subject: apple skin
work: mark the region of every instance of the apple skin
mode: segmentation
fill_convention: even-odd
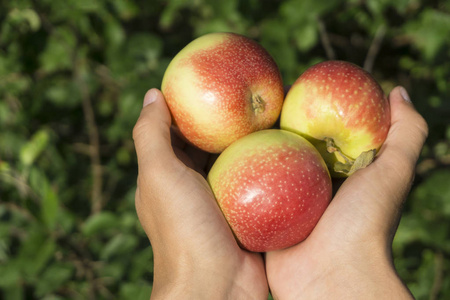
[[[219,153],[237,139],[255,131],[272,127],[278,118],[280,114],[284,96],[283,84],[280,72],[274,60],[265,49],[256,42],[246,37],[231,33],[212,33],[200,37],[191,42],[176,55],[169,65],[164,75],[162,83],[162,90],[178,131],[184,138],[202,150],[212,153]]]
[[[320,152],[328,165],[332,177],[347,177],[348,173],[339,173],[334,170],[336,164],[352,164],[363,153],[371,152],[373,157],[385,140],[390,126],[390,108],[389,103],[380,86],[370,74],[358,66],[348,62],[340,61],[327,61],[315,65],[307,69],[294,83],[286,96],[281,115],[280,128],[297,133],[308,139]],[[325,142],[325,138],[331,138],[337,151],[331,153]]]
[[[256,132],[242,138],[229,146],[218,158],[211,169],[207,178],[218,203],[237,240],[242,248],[255,252],[266,252],[285,248],[295,245],[307,238],[319,220],[331,200],[332,188],[331,179],[324,161],[317,150],[305,139],[298,135],[290,132],[277,129],[269,129]]]

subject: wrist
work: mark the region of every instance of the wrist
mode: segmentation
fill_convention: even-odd
[[[351,255],[344,250],[340,254],[337,250],[335,255],[320,262],[321,266],[314,269],[323,271],[320,275],[311,271],[311,281],[302,286],[301,292],[296,299],[328,299],[332,294],[334,299],[413,299],[411,294],[398,275],[395,269],[390,251],[382,247],[369,249],[368,247],[358,251],[352,250]]]
[[[207,258],[200,259],[201,261],[194,259],[178,259],[173,264],[169,264],[167,259],[161,265],[155,256],[155,266],[154,270],[155,274],[151,299],[238,299],[267,299],[268,292],[267,283],[265,283],[265,287],[266,292],[261,293],[261,280],[258,278],[249,278],[246,274],[254,267],[249,267],[248,258],[242,257],[236,260],[228,258],[226,262],[219,261],[209,262]],[[260,269],[256,274],[261,274],[265,277],[263,264]]]

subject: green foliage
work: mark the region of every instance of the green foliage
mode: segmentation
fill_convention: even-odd
[[[172,57],[194,38],[211,31],[233,31],[258,40],[274,57],[281,69],[285,84],[291,84],[309,65],[331,58],[351,61],[371,71],[387,92],[399,83],[408,89],[415,105],[426,118],[430,127],[430,135],[417,169],[416,179],[394,242],[395,261],[401,276],[418,299],[450,299],[450,233],[447,225],[450,220],[450,172],[450,100],[450,5],[448,1],[403,0],[399,1],[359,0],[214,1],[210,0],[77,0],[57,1],[7,0],[0,3],[0,297],[8,299],[149,299],[153,278],[152,251],[137,219],[134,208],[134,196],[137,167],[131,132],[141,108],[143,95],[150,87],[159,87],[165,70]]]

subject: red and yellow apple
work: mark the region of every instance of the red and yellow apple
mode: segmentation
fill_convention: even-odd
[[[246,37],[231,33],[212,33],[200,37],[191,42],[175,56],[169,65],[163,77],[162,90],[176,126],[180,134],[194,145],[203,150],[213,153],[219,153],[236,140],[254,131],[270,128],[279,117],[284,97],[283,85],[280,72],[274,60],[264,48],[256,42]]]
[[[225,217],[241,247],[253,252],[263,252],[281,249],[294,245],[304,240],[312,231],[331,200],[332,186],[330,176],[324,161],[317,150],[307,140],[296,134],[286,131],[274,129],[269,129],[252,133],[238,140],[229,146],[218,158],[211,169],[207,178],[218,203]]]
[[[280,124],[280,128],[297,133],[308,139],[321,153],[327,164],[333,177],[343,177],[348,176],[371,163],[379,149],[385,140],[390,126],[390,105],[380,86],[370,74],[356,65],[342,61],[327,61],[315,65],[307,69],[294,83],[287,94],[282,110]]]

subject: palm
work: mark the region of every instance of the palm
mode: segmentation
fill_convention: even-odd
[[[379,175],[381,170],[386,163],[386,157],[380,158],[367,168],[359,171],[345,181],[339,189],[323,216],[310,236],[302,243],[288,249],[268,253],[266,257],[266,264],[269,283],[272,289],[280,295],[290,298],[288,292],[290,288],[298,286],[298,282],[302,282],[306,285],[314,286],[314,281],[324,277],[331,266],[338,264],[349,264],[350,260],[358,260],[358,254],[362,257],[370,257],[375,253],[385,252],[380,246],[388,249],[390,243],[399,218],[398,204],[405,195],[394,191],[399,188],[398,184],[409,181],[404,179],[397,184],[395,183],[400,179],[395,175],[402,174],[402,164],[389,163],[391,170],[381,181]],[[407,191],[409,187],[405,186],[399,190]],[[388,200],[390,201],[380,201],[380,199]],[[296,282],[291,281],[294,277]],[[378,185],[374,186],[375,181]]]
[[[284,250],[268,253],[266,257],[266,265],[269,283],[274,293],[281,298],[290,299],[290,290],[294,287],[298,288],[300,283],[310,287],[325,277],[332,266],[337,263],[348,264],[348,258],[356,260],[359,253],[363,258],[368,253],[363,250],[376,252],[372,247],[387,243],[387,240],[379,243],[379,239],[385,239],[385,234],[379,229],[388,228],[387,224],[382,224],[383,220],[390,220],[389,215],[384,219],[369,219],[367,212],[377,210],[381,213],[388,213],[388,209],[379,205],[376,198],[383,197],[378,193],[383,192],[377,187],[371,187],[366,177],[373,171],[368,169],[348,179],[341,187],[318,224],[307,240],[293,247]]]
[[[250,291],[251,293],[244,298],[249,299],[262,297],[268,294],[267,282],[264,269],[264,263],[261,255],[243,250],[239,247],[226,221],[216,203],[212,192],[204,177],[213,163],[215,156],[191,147],[174,137],[173,141],[174,151],[183,164],[184,172],[190,175],[177,183],[177,190],[179,194],[189,195],[190,200],[195,200],[195,203],[191,202],[187,209],[193,210],[192,213],[185,211],[185,215],[193,216],[184,230],[184,238],[187,242],[186,247],[190,247],[202,255],[201,259],[212,262],[218,273],[225,274],[228,270],[241,289],[241,292]]]

